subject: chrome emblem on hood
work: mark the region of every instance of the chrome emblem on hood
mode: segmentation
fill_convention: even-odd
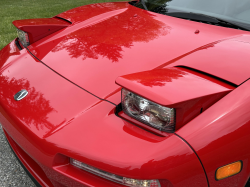
[[[20,91],[14,95],[14,99],[17,101],[20,101],[21,100],[28,95],[28,91],[24,89]]]

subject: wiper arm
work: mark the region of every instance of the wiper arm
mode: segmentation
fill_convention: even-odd
[[[225,24],[231,26],[235,28],[237,28],[241,30],[250,31],[250,29],[240,25],[236,23],[234,23],[230,21],[225,20],[220,18],[214,18],[216,19],[220,22],[217,24]]]
[[[166,15],[167,15],[180,18],[193,20],[196,21],[207,22],[224,26],[226,26],[243,30],[250,31],[250,29],[248,28],[246,28],[235,23],[228,21],[215,17],[203,14],[190,12],[173,12],[169,13],[166,13]]]
[[[149,10],[148,9],[145,3],[145,0],[140,0],[140,1],[143,6],[145,10]]]

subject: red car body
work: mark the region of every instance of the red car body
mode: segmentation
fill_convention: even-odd
[[[32,35],[32,45],[20,50],[16,39],[0,51],[0,86],[0,120],[8,141],[20,161],[41,186],[123,186],[80,169],[70,164],[69,158],[73,158],[96,168],[121,176],[137,179],[158,179],[162,187],[245,186],[249,178],[250,170],[250,151],[249,147],[250,137],[250,84],[249,80],[250,74],[250,32],[195,22],[158,14],[134,7],[127,2],[118,2],[83,6],[68,11],[49,19],[25,20],[14,22],[16,26]],[[122,112],[117,113],[117,107],[121,102],[121,90],[122,86],[142,96],[159,104],[176,108],[176,132],[161,132],[131,118]],[[238,161],[243,162],[240,173],[219,181],[215,179],[216,170],[220,167]],[[30,93],[21,101],[14,101],[14,94],[25,88]]]

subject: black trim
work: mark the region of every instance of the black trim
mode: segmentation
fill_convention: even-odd
[[[31,52],[27,47],[25,47],[30,54],[36,59],[44,65],[55,73],[62,77],[63,78],[79,88],[85,91],[101,100],[104,101],[108,102],[116,106],[117,106],[117,105],[105,99],[103,99],[99,97],[94,94],[93,94],[87,90],[81,87],[75,83],[65,77],[54,70],[44,63],[34,55]]]
[[[205,168],[202,163],[198,155],[191,145],[183,138],[177,134],[175,132],[174,134],[184,141],[193,151],[197,157],[200,162],[201,165],[204,171],[207,181],[208,187],[209,187],[209,182],[207,174]]]
[[[72,22],[64,18],[57,16],[53,17],[59,19],[60,19],[71,24],[72,24]]]
[[[20,44],[18,40],[19,40],[18,37],[15,41],[15,43],[18,49],[21,50],[23,49]]]
[[[239,85],[239,86],[243,84],[249,80],[250,80],[250,78],[249,78],[240,84]]]
[[[120,103],[116,106],[115,115],[119,117],[119,112],[123,111],[122,110],[122,104]]]
[[[179,65],[174,67],[178,67],[190,70],[195,72],[200,73],[202,74],[218,80],[234,87],[238,87],[238,85],[228,81],[216,76],[210,74],[196,69],[185,66]]]
[[[40,185],[40,184],[32,175],[26,168],[23,164],[19,159],[18,157],[11,146],[7,138],[5,137],[7,136],[4,136],[8,144],[12,151],[19,163],[25,171],[27,174],[31,179],[37,187],[42,187],[42,185]]]

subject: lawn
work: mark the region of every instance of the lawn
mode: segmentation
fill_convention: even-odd
[[[16,28],[12,25],[12,21],[17,20],[24,19],[41,18],[45,18],[52,17],[64,11],[80,6],[88,4],[103,2],[110,2],[115,0],[0,0],[0,19],[1,17],[0,24],[0,50],[2,48],[16,37]]]

